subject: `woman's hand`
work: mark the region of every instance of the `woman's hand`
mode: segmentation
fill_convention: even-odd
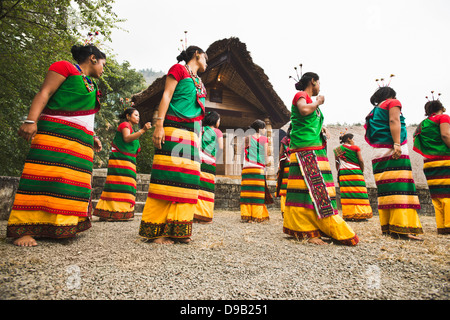
[[[325,100],[324,96],[320,95],[318,95],[316,99],[317,104],[320,105],[324,104]]]
[[[318,95],[315,102],[309,104],[307,103],[305,98],[301,97],[297,102],[297,107],[299,111],[302,116],[307,116],[312,113],[316,111],[319,106],[323,104],[325,100],[324,96]]]
[[[149,122],[147,122],[142,129],[146,132],[147,131],[152,128],[151,123]]]
[[[102,149],[102,144],[98,137],[94,137],[94,151],[96,152],[100,152]]]
[[[18,135],[23,138],[27,141],[33,140],[37,132],[37,125],[36,123],[30,124],[25,123],[21,125],[18,132]]]
[[[401,155],[402,151],[401,150],[401,146],[399,145],[394,145],[394,151],[392,157],[394,159],[399,159]]]
[[[161,149],[162,147],[162,143],[163,145],[165,141],[165,137],[164,128],[162,125],[156,125],[155,128],[152,139],[154,145],[157,149]]]

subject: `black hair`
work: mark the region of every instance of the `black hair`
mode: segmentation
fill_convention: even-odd
[[[106,55],[102,52],[95,46],[91,44],[89,44],[84,46],[82,45],[76,45],[72,46],[71,51],[73,57],[76,62],[80,64],[81,63],[85,62],[91,55],[93,55],[98,59],[106,59]]]
[[[396,94],[395,90],[388,86],[384,86],[386,87],[381,87],[377,89],[370,99],[371,104],[375,106],[379,105],[382,102],[390,98],[396,98]]]
[[[340,137],[339,138],[341,144],[342,144],[346,143],[349,139],[353,139],[354,135],[350,133],[348,133],[344,135]]]
[[[202,49],[196,46],[189,46],[187,49],[182,51],[177,57],[177,61],[179,62],[183,61],[187,63],[193,58],[196,52],[199,54],[205,53]]]
[[[261,120],[258,119],[256,120],[250,125],[249,129],[253,129],[257,132],[259,132],[260,129],[264,129],[266,126],[265,122]]]
[[[440,100],[434,100],[432,101],[428,101],[425,105],[424,107],[425,111],[425,116],[431,116],[432,114],[441,110],[445,108],[444,107]]]
[[[127,115],[131,115],[130,116],[136,111],[137,111],[137,109],[133,107],[128,107],[130,108],[125,109],[121,115],[119,117],[120,119],[125,120],[127,119]]]
[[[215,126],[217,122],[220,118],[220,116],[217,112],[213,111],[209,111],[205,116],[203,120],[203,125],[206,126]]]
[[[290,139],[290,135],[292,130],[292,123],[291,123],[288,128],[287,133],[288,134],[286,134],[289,139]]]
[[[311,72],[307,72],[301,77],[300,81],[295,84],[295,88],[300,91],[304,91],[312,80],[317,81],[319,80],[319,78],[318,74]]]

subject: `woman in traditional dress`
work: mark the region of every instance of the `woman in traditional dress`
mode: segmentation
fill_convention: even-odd
[[[111,151],[108,163],[108,168],[106,181],[99,201],[92,215],[100,217],[100,220],[113,221],[125,221],[134,218],[134,212],[136,192],[136,158],[140,150],[139,138],[147,131],[151,128],[150,122],[146,123],[143,128],[134,133],[133,126],[139,124],[140,117],[137,109],[130,107],[125,110],[120,117],[124,121],[119,125],[112,143]]]
[[[73,46],[71,52],[77,64],[75,65],[67,61],[60,61],[51,65],[40,90],[33,100],[27,118],[19,130],[19,135],[31,143],[31,148],[28,154],[7,226],[7,236],[15,238],[14,244],[21,246],[37,246],[36,237],[63,238],[75,237],[77,233],[87,230],[91,227],[89,216],[94,151],[101,151],[101,144],[98,138],[94,136],[94,115],[100,108],[98,87],[92,78],[98,78],[102,75],[107,56],[90,43],[84,46]]]
[[[350,133],[345,133],[340,138],[341,145],[334,150],[336,167],[338,174],[338,180],[340,188],[340,192],[343,220],[364,221],[372,217],[373,213],[370,204],[364,177],[364,164],[360,148],[356,146],[353,139],[354,135]]]
[[[197,46],[190,46],[177,57],[178,62],[184,61],[185,65],[178,63],[171,67],[166,78],[165,89],[158,110],[153,137],[153,142],[156,149],[152,167],[151,178],[147,200],[144,209],[139,231],[139,235],[160,244],[172,244],[176,240],[183,243],[189,243],[192,232],[192,225],[199,194],[200,176],[199,136],[201,126],[200,121],[204,118],[205,110],[204,103],[206,95],[206,90],[198,74],[204,72],[207,66],[207,54]]]
[[[323,127],[324,118],[319,106],[324,103],[324,96],[319,96],[320,86],[319,75],[309,72],[304,74],[296,85],[297,92],[293,99],[291,115],[292,130],[290,136],[290,167],[287,187],[286,204],[284,216],[283,232],[299,239],[308,239],[308,242],[320,245],[327,244],[321,238],[322,234],[328,236],[345,245],[355,245],[360,241],[355,233],[338,214],[336,202],[336,193],[330,166],[327,156]],[[312,96],[317,96],[316,102],[311,100]]]
[[[424,157],[424,165],[423,169],[427,180],[432,200],[435,210],[436,225],[438,234],[450,234],[450,116],[444,113],[446,110],[440,101],[434,100],[426,103],[425,108],[425,112],[427,117],[419,126],[414,135],[414,150]]]
[[[280,141],[280,149],[279,154],[280,158],[279,163],[279,169],[277,175],[276,197],[280,197],[280,205],[282,216],[284,215],[286,197],[288,177],[289,175],[290,153],[290,147],[289,149],[290,139],[290,135],[292,128],[292,123],[288,129],[286,136]]]
[[[390,234],[399,238],[422,240],[416,235],[424,233],[417,212],[420,206],[413,177],[410,158],[408,154],[407,135],[405,120],[402,114],[402,106],[400,101],[396,99],[396,92],[390,86],[381,86],[373,95],[370,100],[374,108],[366,118],[366,141],[373,147],[372,158],[373,171],[378,193],[378,209],[381,228],[383,234]]]
[[[201,166],[200,187],[198,201],[194,216],[194,222],[202,223],[203,224],[212,223],[214,209],[216,161],[217,146],[221,149],[223,148],[223,136],[221,132],[218,128],[220,125],[220,116],[215,110],[207,113],[203,121],[203,127],[201,139],[201,151],[200,155],[201,161]]]
[[[269,220],[269,213],[265,205],[266,195],[266,188],[265,170],[268,148],[268,140],[265,135],[265,122],[261,120],[255,120],[249,128],[251,135],[245,138],[245,150],[241,184],[240,201],[241,220],[244,222],[261,222]]]

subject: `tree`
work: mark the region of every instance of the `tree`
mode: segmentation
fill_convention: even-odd
[[[114,0],[9,0],[1,0],[0,5],[0,79],[2,86],[0,93],[0,125],[2,129],[0,133],[0,175],[18,176],[22,171],[29,144],[17,136],[17,131],[23,119],[27,115],[29,107],[34,96],[42,83],[49,66],[54,62],[60,60],[71,60],[70,47],[81,39],[86,37],[87,31],[99,31],[104,41],[110,40],[111,31],[122,21],[112,10],[112,4]]]

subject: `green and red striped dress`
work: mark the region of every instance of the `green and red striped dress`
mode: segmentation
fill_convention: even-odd
[[[277,189],[276,196],[280,198],[280,202],[281,212],[284,213],[286,198],[287,190],[287,186],[289,174],[290,158],[290,139],[286,136],[280,141],[283,146],[283,152],[280,156],[279,167],[277,179]]]
[[[340,189],[340,194],[343,218],[346,219],[363,220],[371,218],[373,214],[370,204],[366,185],[363,173],[360,166],[357,153],[360,152],[360,148],[354,145],[344,144],[334,150],[335,158],[339,163],[338,178]]]
[[[440,127],[442,123],[450,123],[450,116],[446,114],[432,114],[419,125],[414,135],[414,145],[413,149],[424,157],[424,164],[423,169],[428,185],[433,204],[435,209],[437,229],[439,234],[446,234],[450,233],[450,148],[446,146],[442,138]]]
[[[298,92],[294,98],[291,120],[292,125],[290,146],[291,152],[291,164],[289,174],[286,201],[286,206],[296,206],[311,209],[315,209],[319,218],[338,214],[333,177],[331,171],[317,165],[321,162],[328,163],[328,159],[326,149],[326,143],[322,136],[322,130],[324,117],[319,107],[308,116],[302,116],[298,110],[296,104],[299,99],[303,98],[308,103],[312,103],[312,99],[304,92]],[[299,179],[305,181],[305,185],[301,187],[302,192],[295,187],[295,181]],[[291,189],[289,186],[289,180],[292,180]]]
[[[405,208],[420,209],[420,205],[412,175],[411,163],[407,147],[407,136],[405,118],[401,114],[400,119],[401,126],[400,143],[402,147],[402,154],[399,159],[392,159],[393,145],[393,141],[389,125],[389,110],[394,107],[402,107],[400,101],[393,99],[389,99],[374,108],[371,113],[367,116],[365,126],[366,130],[365,139],[373,148],[372,158],[373,170],[378,191],[378,209],[384,209]]]
[[[378,210],[382,232],[385,233],[408,234],[422,234],[423,230],[416,210],[421,208],[413,177],[407,142],[406,126],[404,117],[400,114],[401,135],[400,133],[401,155],[399,159],[393,159],[392,156],[394,151],[393,146],[394,142],[391,134],[390,125],[390,109],[395,108],[403,109],[400,101],[396,99],[388,99],[373,108],[367,117],[365,127],[366,131],[365,138],[369,145],[373,146],[372,157],[372,163],[374,178],[377,186],[378,200]]]
[[[164,123],[165,141],[160,149],[155,150],[150,183],[146,204],[144,208],[139,234],[145,238],[152,239],[161,237],[180,238],[190,238],[195,209],[199,197],[200,175],[199,135],[201,127],[200,121],[204,118],[205,109],[204,105],[206,90],[200,79],[194,79],[185,66],[176,63],[167,74],[177,80],[177,84],[168,108]]]
[[[215,189],[216,159],[217,134],[215,129],[206,125],[203,129],[201,141],[202,141],[201,152],[200,156],[201,160],[201,170],[198,201],[194,217],[195,221],[206,222],[211,222],[213,218],[214,207]]]
[[[290,152],[291,152],[285,209],[283,217],[283,232],[298,239],[318,238],[324,234],[346,245],[356,245],[360,240],[355,233],[338,214],[336,202],[336,192],[330,165],[327,157],[326,144],[322,131],[324,117],[319,107],[309,115],[303,116],[298,109],[297,103],[303,98],[307,104],[311,104],[312,100],[306,92],[300,91],[294,97],[291,110],[291,117],[292,129],[290,135]]]
[[[7,236],[16,238],[27,235],[57,238],[73,237],[79,232],[86,230],[90,228],[89,214],[94,150],[93,152],[94,120],[95,114],[100,108],[98,87],[95,82],[80,73],[74,65],[66,61],[55,62],[49,69],[49,72],[55,72],[67,78],[49,100],[37,123],[38,131],[32,142],[25,164],[8,223]]]
[[[241,220],[245,221],[262,222],[270,219],[269,217],[269,213],[265,204],[266,194],[265,161],[266,162],[265,156],[268,140],[266,136],[260,136],[258,137],[252,136],[247,138],[247,144],[245,148],[245,154],[242,174],[240,198]]]
[[[414,145],[413,149],[424,157],[424,173],[427,179],[431,196],[432,199],[441,198],[450,198],[450,148],[447,147],[441,137],[440,126],[441,123],[450,123],[450,115],[442,114],[439,115],[433,114],[422,122],[419,126],[414,135]]]
[[[110,220],[128,220],[134,217],[134,212],[136,193],[136,158],[140,150],[140,144],[138,139],[132,141],[127,143],[124,140],[122,130],[127,127],[132,135],[133,131],[132,125],[126,121],[120,124],[113,140],[108,165],[107,178],[99,201],[94,211],[93,215]]]

